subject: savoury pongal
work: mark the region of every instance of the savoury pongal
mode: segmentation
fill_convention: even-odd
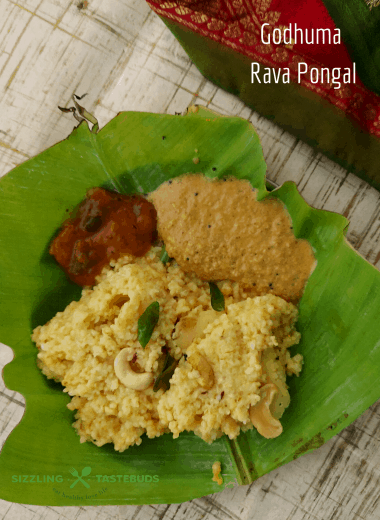
[[[72,399],[68,407],[76,412],[75,426],[82,442],[91,441],[100,446],[113,442],[116,451],[122,451],[135,444],[140,445],[143,433],[152,438],[170,432],[176,437],[183,431],[193,431],[208,443],[226,433],[232,440],[243,430],[253,428],[250,413],[262,402],[261,387],[272,384],[276,389],[271,405],[278,421],[287,391],[286,376],[301,371],[302,355],[290,356],[287,348],[299,342],[300,334],[294,329],[298,311],[295,306],[274,295],[255,296],[251,289],[227,280],[217,283],[225,298],[225,311],[216,313],[211,306],[209,284],[192,273],[185,272],[175,261],[164,265],[159,258],[160,248],[154,247],[144,256],[140,258],[125,255],[103,270],[97,285],[83,290],[81,299],[71,304],[46,324],[35,329],[32,337],[39,349],[38,362],[44,374],[59,381]],[[138,341],[138,319],[152,302],[158,302],[160,311],[158,322],[145,348]],[[149,385],[142,389],[127,386],[115,369],[115,361],[122,351],[123,360],[135,374],[154,374]],[[154,390],[153,382],[162,371],[164,358],[169,354],[178,362],[170,381],[170,388]],[[257,414],[265,435],[266,416]]]

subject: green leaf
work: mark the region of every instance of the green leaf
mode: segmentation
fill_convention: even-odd
[[[139,318],[138,321],[138,340],[142,347],[145,348],[149,341],[152,335],[154,329],[159,319],[159,303],[156,301],[150,304]]]
[[[160,255],[160,259],[163,264],[166,265],[166,263],[170,261],[171,259],[168,254],[166,250],[166,248],[164,244],[163,246]]]
[[[210,291],[211,297],[211,304],[213,309],[220,312],[224,311],[225,307],[224,296],[220,289],[219,288],[216,283],[212,282],[209,282]]]
[[[0,180],[0,341],[12,347],[15,357],[2,372],[7,387],[22,394],[26,400],[26,410],[21,422],[8,437],[0,455],[0,498],[13,502],[54,506],[85,505],[177,503],[223,490],[212,479],[212,464],[219,459],[222,465],[224,482],[246,483],[321,445],[353,421],[380,397],[379,377],[380,355],[378,312],[380,305],[380,273],[349,246],[344,237],[348,221],[335,213],[313,209],[305,203],[291,182],[268,194],[265,185],[265,165],[259,139],[251,124],[239,118],[220,117],[206,109],[200,108],[183,117],[135,112],[121,113],[95,135],[82,122],[68,138],[16,168]],[[231,175],[249,180],[260,198],[271,196],[283,201],[292,219],[296,236],[310,240],[318,262],[301,300],[298,327],[302,335],[301,343],[293,350],[304,355],[305,363],[301,376],[288,379],[291,403],[281,419],[285,432],[276,439],[266,440],[252,430],[231,441],[225,436],[209,445],[191,433],[184,432],[175,441],[169,433],[152,440],[143,435],[142,444],[117,454],[111,444],[99,448],[91,443],[82,443],[72,426],[75,414],[65,407],[70,399],[59,384],[47,379],[36,366],[37,350],[29,337],[35,326],[43,324],[81,295],[81,289],[67,279],[48,251],[49,243],[68,214],[84,197],[87,190],[97,185],[127,193],[153,191],[163,182],[184,173],[201,171],[210,178]],[[158,477],[158,482],[99,482],[95,475],[147,475]],[[12,475],[62,475],[62,483],[12,483]],[[91,473],[86,477],[91,489],[87,490],[81,482],[70,488],[75,479],[69,471],[73,466],[80,476],[83,468],[91,467]],[[199,149],[200,164],[193,164],[194,148]]]
[[[164,364],[162,370],[156,378],[153,387],[153,391],[157,391],[162,388],[166,391],[171,387],[169,382],[174,373],[179,361],[174,358],[168,353],[167,353]]]

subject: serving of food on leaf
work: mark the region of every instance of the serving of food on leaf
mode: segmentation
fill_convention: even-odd
[[[10,434],[0,455],[0,498],[10,501],[44,505],[78,505],[78,498],[69,494],[71,468],[91,468],[91,496],[82,500],[85,505],[177,503],[222,490],[220,482],[246,484],[323,444],[351,423],[380,397],[378,379],[380,360],[378,313],[380,302],[380,275],[377,269],[355,252],[345,239],[348,221],[344,216],[308,206],[291,181],[272,191],[266,190],[266,166],[259,138],[250,122],[236,117],[223,117],[203,107],[193,107],[184,117],[138,112],[121,112],[100,131],[82,120],[68,138],[22,164],[0,179],[0,250],[7,253],[0,256],[0,340],[12,348],[16,357],[2,370],[6,387],[24,395],[27,409],[19,425]],[[58,471],[69,478],[61,483],[68,493],[56,494],[55,485],[14,486],[11,475],[35,474],[52,475]],[[148,486],[116,480],[104,494],[96,475],[158,475]]]
[[[256,192],[248,181],[229,178],[211,180],[201,174],[186,174],[164,183],[151,194],[126,196],[99,188],[91,190],[51,244],[50,251],[72,280],[84,286],[81,299],[71,304],[46,324],[35,329],[32,337],[39,349],[38,363],[45,376],[60,381],[72,399],[68,407],[76,412],[75,426],[82,442],[91,441],[100,446],[112,442],[118,452],[140,442],[143,433],[152,438],[171,431],[175,439],[182,431],[191,431],[210,444],[225,433],[231,440],[253,427],[268,440],[282,434],[281,418],[290,401],[286,377],[302,372],[302,354],[290,355],[289,348],[298,343],[301,338],[295,327],[298,313],[296,305],[316,262],[309,242],[295,239],[290,218],[281,202],[272,198],[257,202]]]

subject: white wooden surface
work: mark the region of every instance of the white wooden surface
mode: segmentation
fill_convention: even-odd
[[[76,122],[57,109],[57,105],[70,106],[70,95],[88,93],[83,104],[94,113],[102,126],[122,110],[137,110],[171,114],[184,111],[188,105],[195,102],[229,115],[239,115],[252,121],[260,135],[268,168],[268,178],[279,184],[294,179],[306,201],[317,207],[339,212],[351,219],[348,238],[354,247],[373,264],[380,268],[380,193],[272,124],[256,115],[238,99],[219,89],[202,77],[169,31],[143,0],[90,0],[86,2],[62,0],[0,0],[0,175],[68,135]],[[0,500],[0,518],[8,520],[70,519],[127,520],[237,519],[270,520],[380,520],[380,404],[379,400],[352,425],[319,449],[261,478],[249,486],[242,486],[179,505],[87,507],[45,507],[14,504]],[[24,410],[23,396],[8,390],[0,379],[0,447],[21,418]],[[0,344],[0,369],[12,359],[11,349]]]

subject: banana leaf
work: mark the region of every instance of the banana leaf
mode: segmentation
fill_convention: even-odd
[[[26,409],[22,420],[7,439],[0,455],[0,498],[14,502],[56,506],[81,505],[178,503],[252,481],[279,466],[317,448],[352,422],[380,397],[380,335],[378,321],[380,305],[380,273],[349,246],[344,237],[348,222],[343,216],[330,212],[313,209],[302,199],[293,183],[287,183],[272,192],[267,191],[265,181],[266,168],[259,139],[252,125],[243,119],[221,117],[203,108],[196,108],[183,117],[133,112],[121,113],[97,133],[91,132],[86,121],[78,125],[68,138],[14,169],[0,180],[0,340],[12,348],[16,357],[3,370],[5,384],[25,397]],[[300,377],[289,378],[291,402],[282,419],[284,433],[276,439],[266,440],[253,429],[231,441],[226,436],[209,445],[189,432],[174,440],[170,434],[151,440],[144,436],[142,444],[118,454],[110,444],[100,448],[90,443],[81,444],[73,427],[74,413],[65,408],[69,398],[58,383],[46,379],[35,364],[37,351],[30,337],[33,328],[47,321],[74,299],[80,299],[80,288],[68,280],[48,252],[49,243],[63,221],[91,187],[102,186],[125,192],[150,192],[166,180],[187,172],[201,172],[210,177],[230,175],[249,180],[261,197],[275,197],[284,202],[291,216],[296,237],[309,239],[318,261],[301,300],[298,325],[303,341],[293,350],[303,354],[305,363]],[[221,461],[223,486],[212,481],[212,463]],[[199,165],[193,162],[194,157],[199,157]]]

